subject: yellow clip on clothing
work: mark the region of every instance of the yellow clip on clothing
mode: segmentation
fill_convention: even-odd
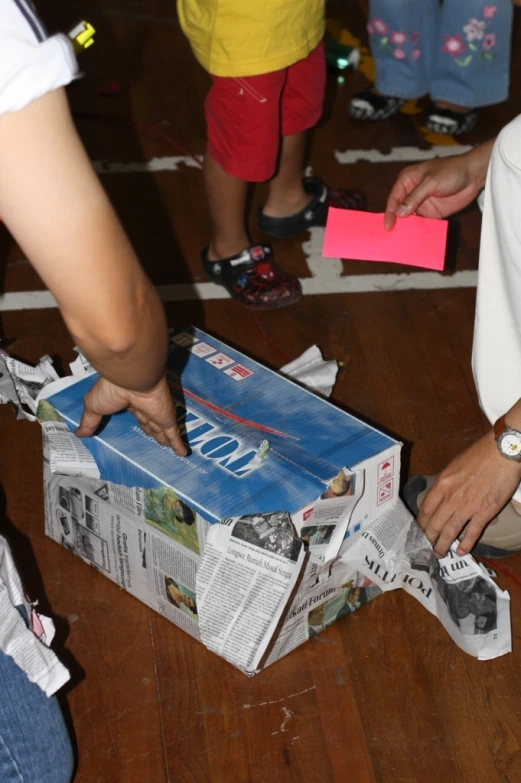
[[[287,67],[306,57],[319,43],[324,35],[325,17],[325,0],[177,0],[178,13],[183,31],[189,40],[196,57],[205,69],[213,75],[229,77],[245,77],[268,73]]]

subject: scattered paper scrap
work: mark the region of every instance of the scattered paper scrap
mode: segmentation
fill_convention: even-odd
[[[43,388],[53,382],[58,380],[58,376],[52,364],[51,358],[47,355],[41,358],[37,366],[33,367],[12,358],[2,351],[0,358],[0,403],[11,403],[17,412],[17,418],[27,419],[31,421],[36,421],[37,399],[38,395]]]
[[[280,369],[280,373],[294,380],[309,390],[327,398],[331,396],[338,372],[339,366],[337,361],[331,360],[325,361],[318,346],[314,345],[309,348],[299,357]]]
[[[443,271],[444,267],[448,222],[444,220],[432,219],[415,216],[397,220],[395,228],[390,232],[384,230],[383,213],[376,213],[330,208],[326,225],[323,249],[323,256],[327,258],[344,258],[371,261],[396,263],[439,271]]]

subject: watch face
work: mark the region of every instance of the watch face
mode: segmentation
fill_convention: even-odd
[[[500,448],[504,455],[510,458],[518,458],[521,454],[521,438],[517,435],[507,431],[501,439]]]

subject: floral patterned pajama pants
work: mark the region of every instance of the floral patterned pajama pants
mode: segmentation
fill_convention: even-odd
[[[512,20],[513,9],[510,0],[495,0],[495,4],[487,4],[480,0],[445,0],[443,4],[436,0],[370,0],[368,29],[371,49],[376,65],[375,87],[384,94],[407,99],[430,95],[433,101],[446,101],[462,106],[474,108],[498,103],[508,98]]]

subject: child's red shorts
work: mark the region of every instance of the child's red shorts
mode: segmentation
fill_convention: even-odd
[[[275,173],[281,137],[302,132],[314,126],[321,116],[324,97],[326,74],[324,47],[322,42],[307,58],[279,71],[245,78],[213,77],[213,84],[205,101],[208,141],[208,153],[229,174],[246,181],[255,182],[267,180]]]

